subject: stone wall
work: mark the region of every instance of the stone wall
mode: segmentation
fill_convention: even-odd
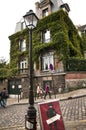
[[[81,88],[86,87],[86,72],[78,72],[74,73],[76,72],[72,72],[70,73],[66,73],[65,78],[66,88],[70,89],[71,88],[75,88],[76,89],[77,88]]]
[[[21,82],[22,88],[22,98],[25,98],[29,96],[29,78],[27,76],[26,78],[22,78]]]
[[[34,79],[34,86],[35,88],[38,83],[44,90],[44,84],[46,84],[46,82],[49,82],[51,90],[51,92],[55,94],[64,90],[65,86],[65,73],[52,73],[54,74],[46,75],[48,74],[41,76],[43,75],[39,76],[36,76]]]

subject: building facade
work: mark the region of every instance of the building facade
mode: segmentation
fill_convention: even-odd
[[[40,0],[40,2],[36,2],[35,4],[36,8],[36,13],[40,20],[36,29],[35,32],[33,30],[33,52],[34,50],[33,57],[33,61],[34,66],[33,73],[33,79],[34,93],[36,92],[36,88],[38,84],[45,90],[45,86],[47,82],[48,83],[50,87],[52,93],[56,95],[59,92],[64,91],[66,86],[65,83],[65,75],[66,75],[63,62],[63,57],[67,56],[67,51],[65,48],[65,42],[66,38],[70,41],[71,40],[70,33],[72,37],[72,32],[76,33],[71,29],[69,22],[72,24],[68,16],[68,12],[70,11],[68,4],[63,3],[62,0]],[[9,36],[10,42],[10,66],[12,70],[11,75],[12,75],[8,82],[9,90],[10,95],[19,95],[22,91],[23,93],[23,97],[24,97],[28,96],[29,90],[29,54],[29,45],[28,40],[29,42],[29,37],[27,29],[25,29],[25,26],[23,20],[19,22],[16,25],[15,33],[13,35]],[[70,29],[66,31],[66,27]],[[73,24],[72,28],[75,28]],[[58,54],[59,51],[59,56]],[[66,33],[66,37],[65,36]]]

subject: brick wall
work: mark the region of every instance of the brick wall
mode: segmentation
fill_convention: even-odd
[[[66,73],[65,78],[66,83],[65,81],[66,85],[66,88],[74,88],[78,87],[79,88],[86,87],[86,72],[78,72],[74,73],[76,72],[72,72],[70,73]]]
[[[75,73],[72,72],[70,73],[66,73],[65,78],[66,79],[86,79],[86,72],[79,72],[81,73],[77,72],[73,72]]]

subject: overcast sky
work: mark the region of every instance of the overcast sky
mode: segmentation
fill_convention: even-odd
[[[38,0],[1,0],[0,3],[0,60],[3,56],[7,61],[9,60],[10,46],[10,42],[8,38],[8,37],[14,33],[17,21],[18,23],[22,17],[25,13],[31,9],[35,12],[35,2],[40,1]],[[85,16],[86,10],[86,0],[63,0],[64,3],[68,3],[71,11],[69,12],[69,16],[75,25],[82,25],[86,24],[86,20]]]

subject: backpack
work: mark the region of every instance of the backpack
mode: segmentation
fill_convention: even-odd
[[[1,92],[1,98],[3,98],[7,99],[9,97],[7,92]]]

